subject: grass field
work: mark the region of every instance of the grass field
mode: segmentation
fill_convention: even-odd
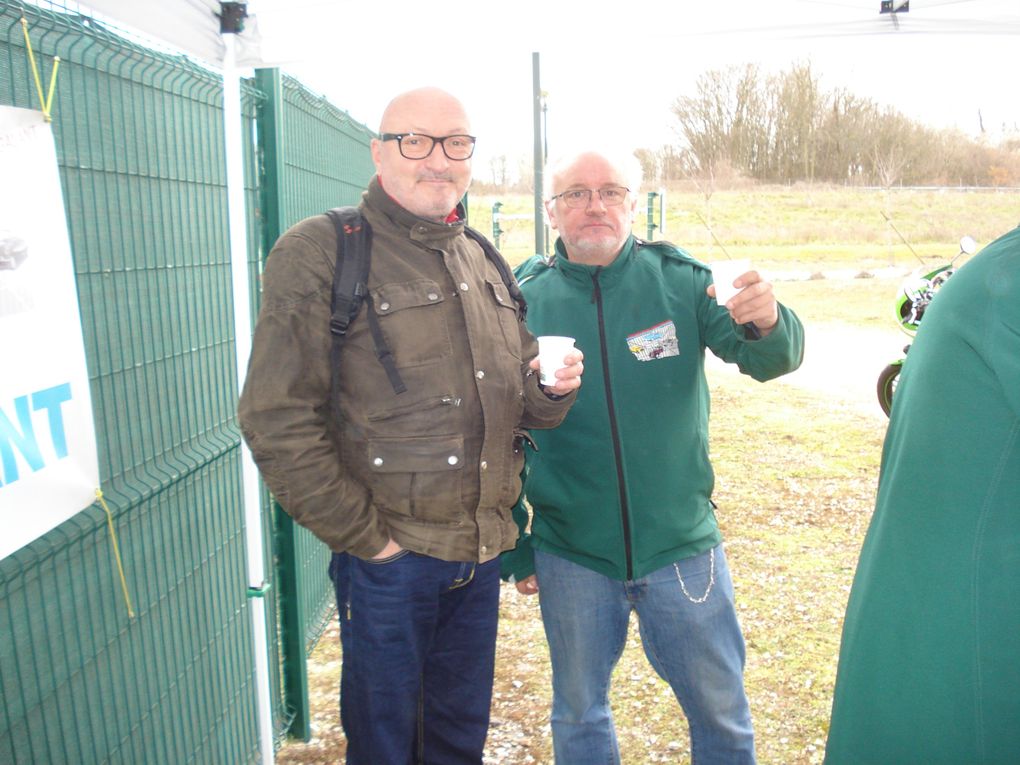
[[[913,267],[918,261],[883,215],[887,215],[919,257],[933,260],[957,254],[959,238],[968,233],[983,245],[1020,223],[1020,193],[1015,190],[873,190],[799,185],[791,187],[772,187],[719,191],[708,198],[695,191],[667,191],[665,235],[657,230],[648,238],[646,195],[640,194],[634,231],[640,238],[669,239],[704,261],[725,257],[723,250],[734,258],[747,257],[766,267],[783,270],[872,269],[892,266]],[[470,224],[492,238],[492,206],[500,201],[500,248],[513,265],[534,253],[533,197],[519,194],[502,196],[469,195]],[[658,220],[659,203],[656,199],[653,219]]]
[[[766,765],[814,764],[822,762],[844,610],[860,545],[870,519],[886,422],[872,396],[872,369],[862,369],[863,390],[835,391],[823,383],[814,388],[781,380],[763,385],[724,370],[709,368],[712,389],[711,452],[717,475],[716,497],[747,646],[746,683],[755,724],[759,763]],[[807,355],[819,353],[840,337],[836,353],[854,354],[854,334],[864,338],[888,329],[898,339],[891,313],[900,276],[918,264],[907,247],[887,239],[888,227],[879,211],[890,204],[894,220],[920,255],[954,255],[959,237],[970,233],[983,245],[1020,222],[1020,194],[997,192],[892,192],[884,203],[881,192],[796,188],[717,193],[711,200],[715,232],[732,256],[750,256],[763,271],[850,272],[836,277],[774,282],[777,296],[797,312],[806,326]],[[552,764],[549,724],[550,672],[537,601],[503,585],[493,711],[485,762],[495,765]],[[611,695],[624,764],[691,762],[685,721],[667,685],[656,676],[643,656],[633,621],[632,635],[614,677]],[[344,749],[336,705],[340,660],[335,623],[310,658],[314,738],[310,743],[291,743],[279,752],[280,763],[337,763]],[[715,256],[691,210],[705,210],[698,195],[674,193],[669,196],[668,236],[707,261]],[[528,256],[532,233],[529,225],[527,236],[515,231],[507,249],[513,261]],[[530,209],[530,200],[521,198],[502,209]],[[894,273],[854,279],[891,266]],[[474,211],[473,225],[486,230]],[[472,206],[484,207],[486,200],[475,198]]]

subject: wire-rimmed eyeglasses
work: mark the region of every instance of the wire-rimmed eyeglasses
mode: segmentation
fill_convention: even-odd
[[[593,193],[597,192],[604,206],[614,206],[622,204],[630,190],[626,187],[620,186],[609,186],[598,189],[569,189],[551,197],[550,202],[562,198],[568,207],[576,209],[587,208],[591,201]]]
[[[438,137],[422,134],[410,133],[382,133],[379,139],[383,141],[396,140],[401,156],[408,159],[419,160],[427,158],[432,152],[436,144],[440,144],[446,157],[451,160],[462,161],[469,159],[473,154],[476,138],[473,136],[461,134]]]

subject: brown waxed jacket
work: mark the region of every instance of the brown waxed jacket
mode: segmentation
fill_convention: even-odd
[[[264,267],[262,303],[238,413],[241,429],[263,477],[283,509],[333,549],[370,559],[392,539],[409,550],[447,560],[486,561],[515,545],[518,531],[510,512],[520,490],[522,429],[554,427],[563,419],[575,395],[553,401],[541,391],[527,364],[537,353],[537,342],[519,319],[506,286],[477,243],[463,233],[463,223],[436,223],[413,215],[390,198],[374,178],[360,206],[373,231],[368,289],[383,333],[407,390],[396,395],[376,354],[364,303],[350,326],[340,362],[339,402],[331,402],[330,303],[336,248],[335,227],[324,214],[293,225],[276,243]],[[332,406],[339,406],[339,425]]]

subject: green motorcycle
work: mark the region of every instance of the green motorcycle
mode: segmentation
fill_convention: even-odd
[[[911,337],[915,334],[928,307],[940,289],[957,270],[955,263],[962,254],[973,255],[977,250],[977,243],[971,236],[964,236],[960,241],[960,250],[950,262],[930,271],[916,270],[904,281],[897,295],[896,310],[896,318],[901,328]],[[880,406],[886,415],[890,414],[896,386],[910,347],[909,342],[903,349],[903,357],[888,364],[880,373],[877,384],[877,394]]]

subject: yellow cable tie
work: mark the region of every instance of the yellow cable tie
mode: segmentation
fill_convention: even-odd
[[[45,103],[38,68],[33,51],[28,30],[28,21],[22,16],[21,21],[28,55],[37,90],[40,105],[40,109],[45,109]]]
[[[28,30],[28,22],[23,16],[20,21],[22,25],[28,55],[35,83],[41,109],[45,122],[51,122],[50,106],[55,87],[56,73],[59,62],[59,58],[55,58],[51,79],[48,98],[44,97],[39,69],[32,47]]]
[[[56,79],[60,61],[60,57],[54,57],[48,94],[44,111],[44,117],[48,122],[51,118],[51,109],[52,101],[55,90]]]
[[[122,590],[127,607],[129,618],[134,618],[135,614],[133,610],[125,576],[118,545],[111,512],[103,496],[102,490],[98,488],[94,491],[97,499],[105,511],[106,515],[116,562],[120,578]]]

